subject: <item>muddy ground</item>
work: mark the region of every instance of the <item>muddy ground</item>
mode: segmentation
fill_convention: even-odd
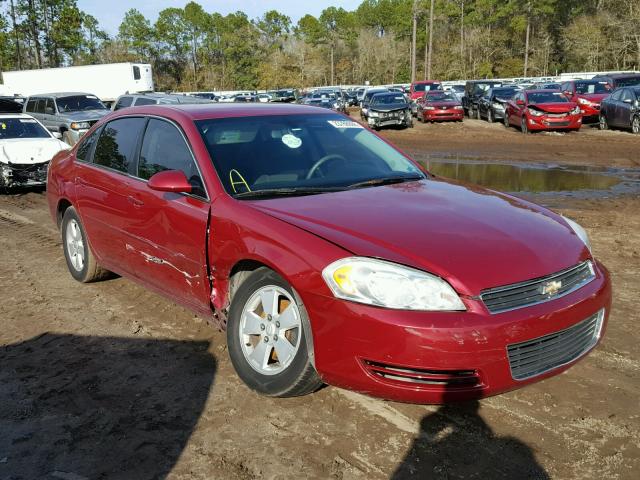
[[[0,479],[286,479],[291,478],[368,479],[405,478],[438,479],[554,478],[563,479],[636,479],[640,468],[640,341],[638,308],[640,261],[640,199],[632,196],[580,200],[546,195],[539,200],[583,223],[591,235],[595,254],[611,269],[614,285],[614,305],[605,341],[594,353],[564,374],[512,393],[465,405],[439,407],[390,403],[331,387],[299,399],[267,399],[250,392],[235,376],[225,350],[225,334],[212,330],[204,320],[121,277],[90,285],[78,285],[67,273],[58,234],[49,217],[43,192],[29,192],[0,196]],[[589,130],[575,134],[525,136],[500,126],[466,120],[464,125],[420,125],[411,130],[384,133],[405,150],[438,152],[481,159],[633,167],[640,161],[640,139],[625,133]]]

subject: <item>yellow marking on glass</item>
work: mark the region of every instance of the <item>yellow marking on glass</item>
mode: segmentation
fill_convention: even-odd
[[[251,189],[246,181],[240,172],[235,169],[231,169],[229,172],[229,179],[234,193],[238,193],[235,185],[243,185],[249,193]],[[239,179],[234,180],[234,173]]]

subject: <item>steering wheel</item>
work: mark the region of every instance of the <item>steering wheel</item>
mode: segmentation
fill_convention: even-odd
[[[345,162],[347,162],[346,158],[341,155],[337,154],[329,154],[324,156],[317,161],[313,164],[305,178],[310,180],[317,172],[321,172],[319,169],[321,166],[329,161],[335,160],[339,160]]]

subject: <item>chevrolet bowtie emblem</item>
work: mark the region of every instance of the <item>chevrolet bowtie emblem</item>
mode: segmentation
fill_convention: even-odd
[[[541,293],[544,295],[552,296],[556,295],[561,288],[562,286],[562,282],[561,280],[557,280],[555,281],[551,281],[544,283],[541,287]]]

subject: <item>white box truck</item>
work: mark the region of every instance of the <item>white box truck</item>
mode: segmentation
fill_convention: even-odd
[[[114,63],[107,64],[65,67],[3,72],[4,90],[27,97],[29,96],[55,92],[87,92],[95,95],[103,101],[108,103],[112,102],[119,96],[126,93],[137,93],[150,92],[154,90],[151,65],[134,63]]]

